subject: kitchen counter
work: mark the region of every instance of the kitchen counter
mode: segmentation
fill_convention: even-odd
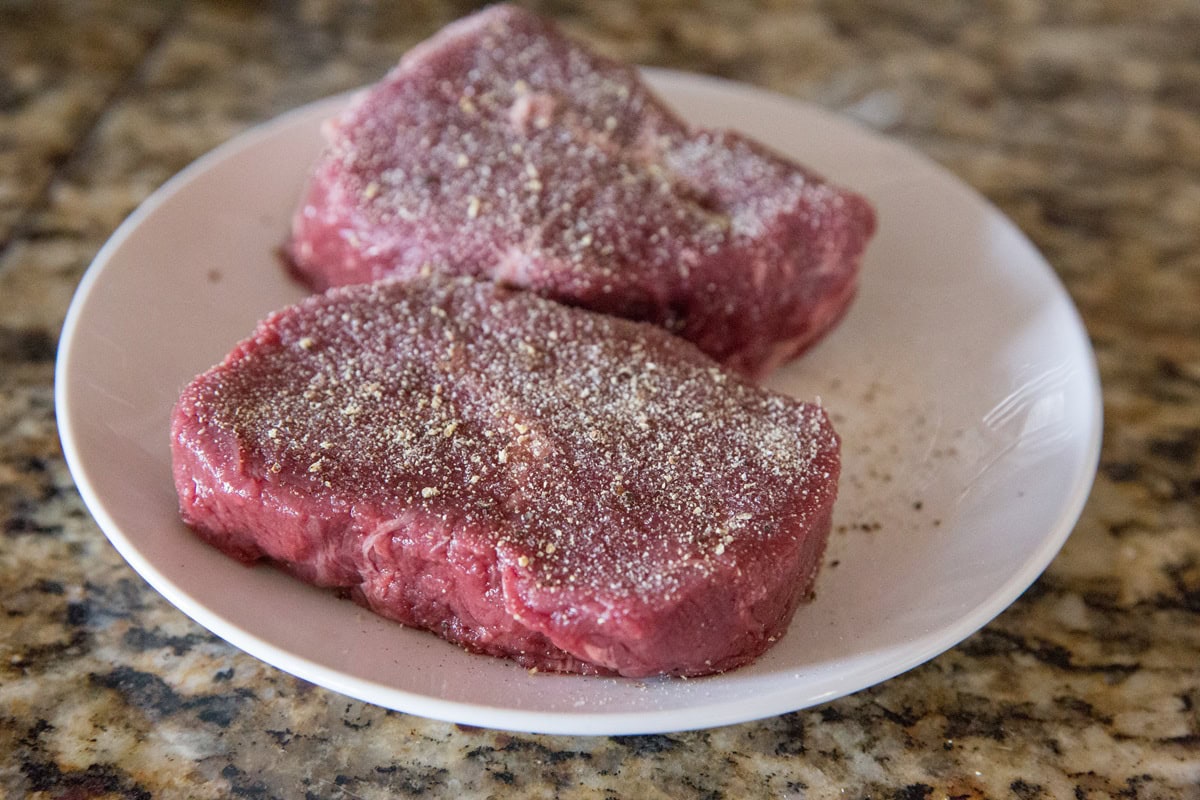
[[[472,6],[456,2],[384,3],[325,0],[292,3],[0,1],[0,609],[0,798],[309,798],[455,797],[736,798],[1200,798],[1200,48],[1200,7],[1190,0],[1080,3],[1016,0],[989,4],[904,2],[786,3],[533,3],[603,51],[630,61],[718,75],[768,88],[834,109],[917,149],[956,173],[1009,215],[1046,255],[1081,311],[1100,364],[1106,421],[1100,472],[1080,522],[1045,574],[1009,609],[959,646],[898,677],[843,699],[756,722],[678,734],[625,737],[518,735],[425,720],[348,699],[277,671],[206,633],[148,587],[111,547],[83,505],[61,455],[52,403],[56,342],[71,295],[97,249],[138,202],[188,162],[247,127],[299,104],[374,80],[413,44]]]

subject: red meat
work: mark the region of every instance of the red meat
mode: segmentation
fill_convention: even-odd
[[[634,69],[591,53],[530,12],[499,5],[454,24],[409,53],[385,79],[361,96],[326,129],[329,140],[294,219],[288,254],[297,274],[315,289],[433,271],[472,275],[531,290],[564,303],[658,324],[692,341],[716,359],[751,376],[760,376],[809,347],[839,320],[855,295],[860,257],[876,223],[869,203],[735,132],[691,128],[646,87]]]
[[[270,316],[221,363],[186,387],[173,414],[174,471],[183,519],[204,539],[243,562],[269,558],[306,582],[343,589],[376,613],[431,631],[470,650],[513,658],[527,667],[580,672],[698,675],[745,665],[784,633],[798,603],[810,593],[827,539],[839,472],[838,439],[821,408],[763,390],[724,370],[697,349],[657,327],[575,309],[489,282],[439,278],[338,288]]]

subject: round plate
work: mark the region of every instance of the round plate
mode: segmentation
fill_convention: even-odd
[[[1010,604],[1051,562],[1078,518],[1096,470],[1101,428],[1100,392],[1093,354],[1075,309],[1049,266],[1011,222],[960,181],[922,157],[828,112],[749,87],[691,75],[649,70],[649,81],[687,118],[702,125],[736,127],[871,198],[881,224],[864,263],[860,296],[839,328],[801,360],[771,378],[772,387],[803,398],[821,397],[844,438],[844,472],[835,526],[814,601],[799,610],[785,639],[755,664],[701,680],[633,680],[530,673],[504,660],[471,655],[426,633],[405,629],[266,567],[247,568],[201,543],[179,520],[169,458],[168,417],[179,392],[193,377],[218,361],[269,312],[304,297],[275,257],[309,168],[321,147],[319,124],[347,102],[344,96],[309,105],[238,137],[195,163],[156,192],[126,221],[97,256],[78,289],[65,323],[57,363],[56,404],[64,451],[83,498],[114,546],[149,583],[193,619],[239,648],[279,668],[337,692],[394,709],[460,723],[531,732],[605,734],[665,732],[734,723],[794,710],[862,689],[924,662],[968,636]]]

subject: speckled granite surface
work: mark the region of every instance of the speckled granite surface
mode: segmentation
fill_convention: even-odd
[[[1097,350],[1105,386],[1106,438],[1097,485],[1077,529],[1049,570],[1013,607],[969,640],[922,667],[865,692],[801,712],[710,731],[627,738],[531,736],[475,730],[384,711],[305,684],[232,649],[189,621],[144,584],[110,547],[82,505],[60,455],[51,400],[55,342],[71,294],[96,249],[140,200],[189,161],[257,120],[378,76],[403,50],[472,5],[452,2],[29,2],[0,0],[0,766],[0,797],[510,797],[1200,798],[1200,7],[1190,0],[959,3],[895,2],[763,3],[543,2],[536,5],[603,49],[632,61],[712,73],[762,85],[849,113],[945,163],[1009,214],[1048,256],[1079,306]]]

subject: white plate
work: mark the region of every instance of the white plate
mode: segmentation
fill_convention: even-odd
[[[1101,426],[1099,385],[1092,352],[1076,311],[1049,266],[1011,223],[960,181],[918,155],[834,115],[764,91],[691,75],[651,71],[650,80],[685,116],[700,124],[738,127],[870,197],[882,223],[864,266],[861,294],[843,324],[807,357],[772,378],[773,386],[805,398],[821,395],[844,438],[844,476],[834,532],[815,601],[799,611],[786,638],[757,663],[732,673],[700,680],[627,680],[528,673],[505,661],[468,654],[427,634],[402,628],[267,568],[246,568],[202,544],[179,521],[169,462],[168,418],[177,394],[192,377],[216,362],[267,313],[304,296],[275,260],[294,204],[320,144],[318,125],[346,101],[341,96],[300,109],[231,141],[191,166],[148,199],[110,239],[84,277],[65,322],[57,365],[57,412],[66,457],[84,500],[115,547],[146,580],[185,613],[230,643],[292,674],[359,699],[428,717],[519,731],[598,734],[665,732],[734,723],[794,710],[859,690],[920,664],[962,640],[1009,605],[1049,564],[1077,520],[1096,470]]]

